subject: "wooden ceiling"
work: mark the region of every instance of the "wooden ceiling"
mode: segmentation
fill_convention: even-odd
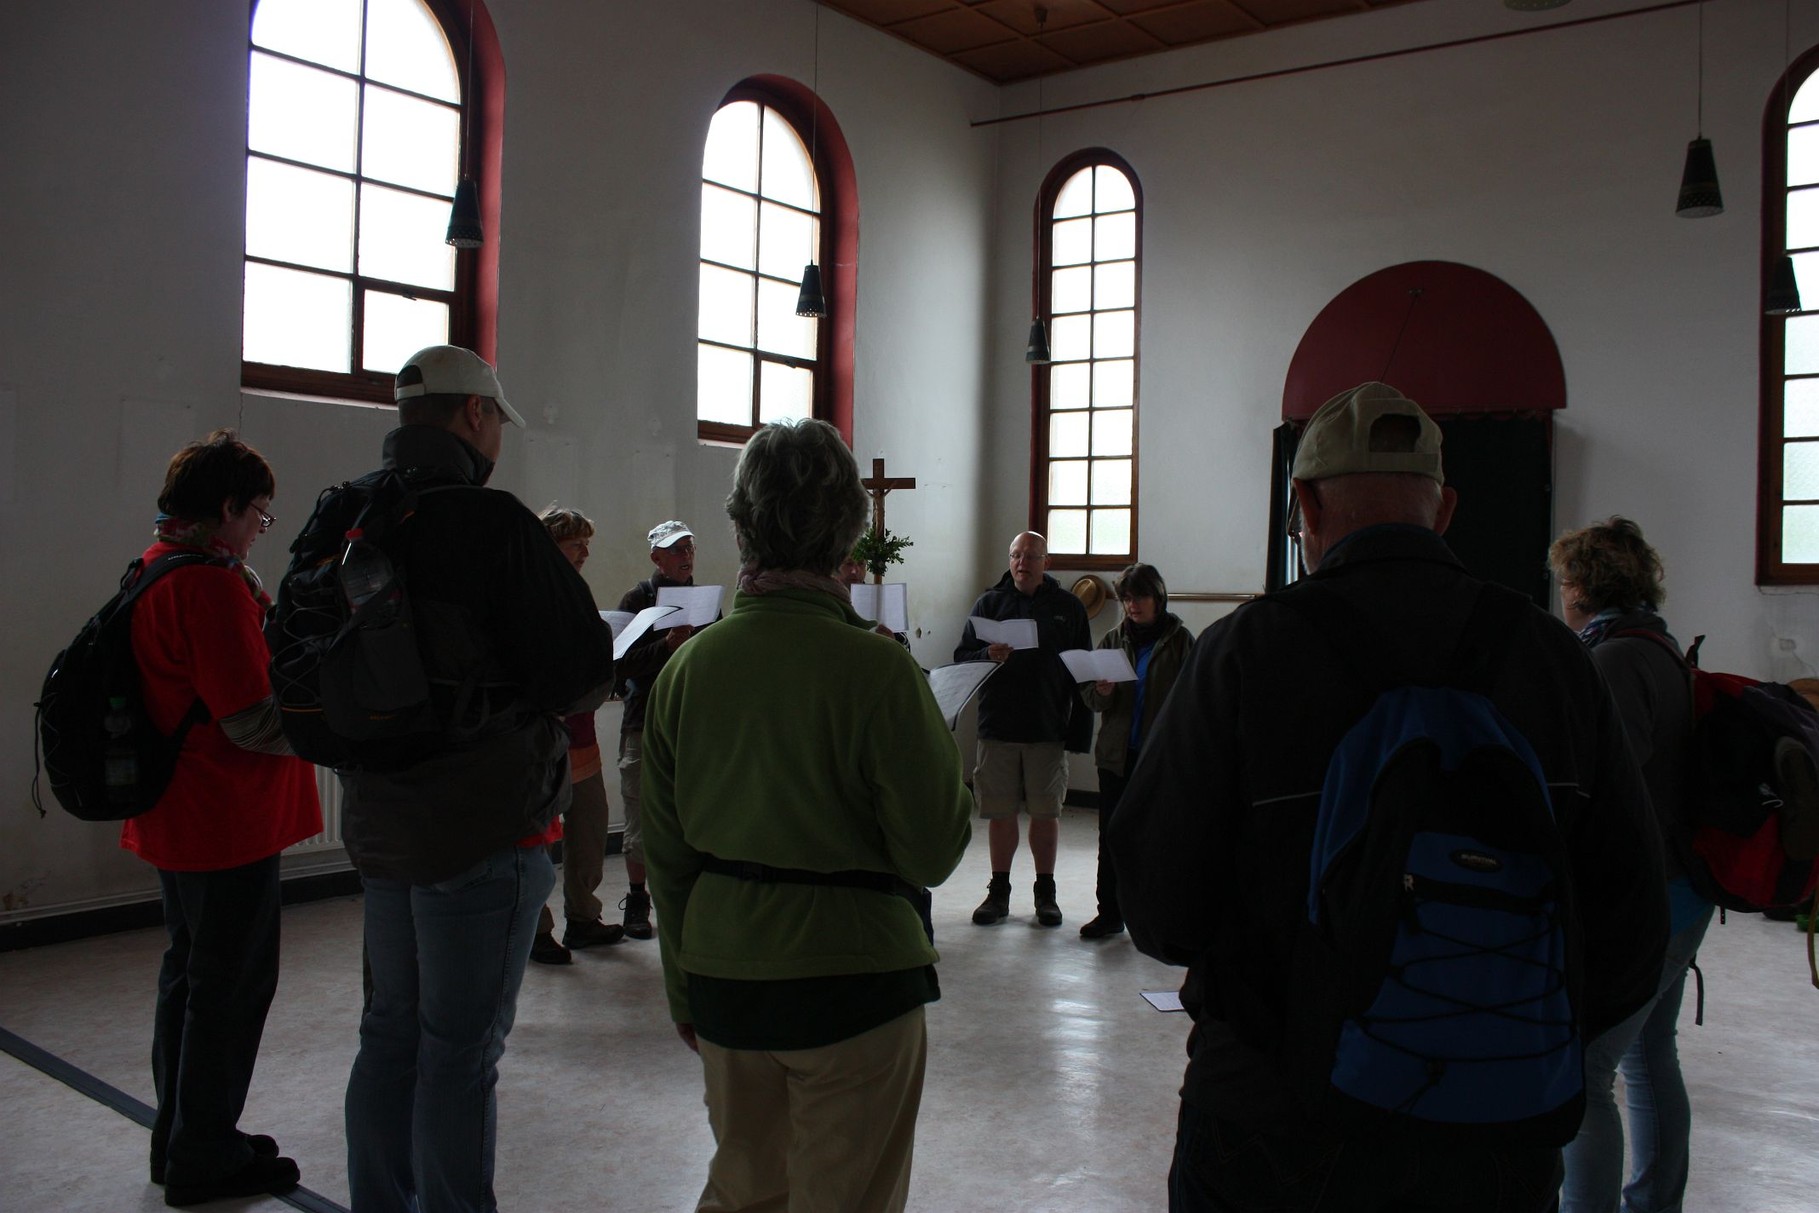
[[[1366,12],[1413,0],[817,0],[825,5],[995,82],[1008,83],[1073,69],[1297,24]]]

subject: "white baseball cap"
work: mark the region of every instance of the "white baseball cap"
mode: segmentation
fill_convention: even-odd
[[[525,420],[507,402],[493,367],[470,350],[450,345],[436,345],[420,350],[407,361],[396,377],[394,399],[399,402],[420,396],[442,394],[483,396],[492,399],[511,423],[521,428],[525,427]]]
[[[683,538],[693,538],[693,533],[684,522],[677,520],[669,520],[659,524],[648,532],[649,545],[653,550],[669,548]]]

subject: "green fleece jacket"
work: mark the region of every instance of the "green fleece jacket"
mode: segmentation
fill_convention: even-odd
[[[814,591],[781,591],[759,596],[736,593],[730,616],[682,644],[664,668],[648,698],[643,751],[643,838],[672,1018],[690,1023],[686,973],[743,980],[773,980],[893,971],[928,965],[938,959],[911,904],[902,897],[861,889],[750,882],[701,870],[701,855],[823,872],[860,869],[897,875],[912,884],[937,886],[955,870],[970,838],[971,795],[963,783],[959,751],[911,654],[830,595]]]

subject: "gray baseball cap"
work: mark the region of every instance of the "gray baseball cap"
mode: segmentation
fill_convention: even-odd
[[[667,548],[684,538],[692,538],[694,534],[686,524],[679,520],[669,520],[659,524],[648,532],[648,538],[651,549]]]

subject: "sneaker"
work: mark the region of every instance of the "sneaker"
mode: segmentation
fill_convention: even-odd
[[[535,936],[530,955],[531,962],[549,965],[568,965],[572,963],[572,954],[569,948],[556,941],[552,932],[540,931]]]
[[[1124,933],[1125,927],[1120,917],[1102,912],[1081,927],[1079,933],[1082,938],[1096,939]]]
[[[599,945],[609,945],[619,943],[626,934],[625,929],[617,924],[605,924],[599,920],[584,920],[568,919],[561,946],[571,949],[579,949]]]
[[[650,940],[654,934],[650,921],[650,899],[647,892],[628,892],[627,896],[619,903],[623,911],[623,932],[625,936],[641,940]]]
[[[1063,923],[1063,915],[1058,905],[1055,882],[1052,876],[1037,878],[1034,887],[1034,902],[1036,922],[1045,927],[1057,927]]]
[[[992,925],[1006,918],[1009,912],[1010,886],[1006,883],[1001,885],[995,881],[988,885],[988,892],[984,901],[977,907],[972,916],[973,922],[977,925]]]
[[[182,1207],[230,1198],[285,1193],[297,1187],[300,1177],[298,1166],[292,1159],[279,1156],[255,1156],[251,1162],[237,1171],[212,1181],[197,1183],[169,1183],[165,1191],[165,1205],[173,1207]]]

